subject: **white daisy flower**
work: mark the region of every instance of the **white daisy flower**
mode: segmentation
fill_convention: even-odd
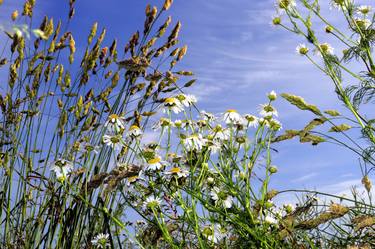
[[[354,18],[355,25],[354,23],[354,25],[359,27],[359,29],[364,30],[368,29],[371,25],[371,21],[369,19],[363,18],[365,19],[359,18]]]
[[[319,55],[319,56],[323,57],[323,55],[333,55],[334,53],[334,49],[330,44],[326,43],[323,43],[319,45],[319,48],[315,49],[315,54]]]
[[[225,192],[225,191],[220,190],[219,188],[215,186],[210,193],[211,197],[215,202],[215,206],[216,205],[222,204],[225,208],[231,208],[233,203],[233,197]]]
[[[109,115],[108,119],[105,123],[104,126],[108,128],[112,133],[112,131],[121,132],[119,131],[125,129],[125,119],[122,117],[121,117],[116,114],[113,114]]]
[[[358,7],[357,10],[357,14],[368,15],[372,10],[372,6],[366,5],[362,5]]]
[[[180,128],[182,127],[182,121],[180,120],[175,120],[173,123],[175,127]]]
[[[303,44],[299,44],[296,48],[296,52],[301,55],[306,55],[309,51],[309,49],[305,44],[301,43]]]
[[[182,123],[181,128],[187,130],[194,127],[195,125],[196,127],[196,125],[193,120],[185,119],[186,120],[182,120]]]
[[[234,109],[230,109],[226,111],[223,116],[223,120],[228,124],[241,124],[243,123],[243,119],[241,115],[235,110]]]
[[[155,198],[154,196],[150,196],[148,197],[147,197],[143,205],[144,208],[146,209],[150,209],[154,208],[159,207],[161,203],[161,199],[158,197]]]
[[[188,151],[194,150],[195,149],[199,151],[200,150],[206,145],[207,140],[203,138],[201,134],[193,134],[193,135],[186,137],[183,141],[183,143],[185,147]]]
[[[259,106],[261,107],[260,110],[260,115],[264,117],[274,116],[278,116],[278,112],[277,111],[272,105],[268,104],[264,104]]]
[[[73,169],[74,168],[72,163],[69,161],[62,159],[58,159],[52,164],[51,169],[55,174],[58,181],[62,182],[66,179],[68,175]]]
[[[105,234],[101,233],[96,236],[95,236],[93,240],[91,240],[92,245],[96,247],[97,248],[106,248],[110,246],[109,241],[109,234]]]
[[[158,156],[155,157],[147,161],[147,170],[151,170],[153,171],[161,169],[165,164],[167,162],[162,161],[160,157]]]
[[[186,170],[182,169],[178,167],[174,167],[164,173],[167,175],[177,175],[178,178],[187,177],[189,174],[190,173]]]
[[[280,10],[284,10],[289,9],[296,6],[296,4],[295,0],[277,0],[276,4],[277,6]]]
[[[129,186],[134,183],[135,183],[140,180],[144,180],[143,176],[142,178],[143,174],[143,170],[140,170],[138,174],[138,175],[128,177],[127,180],[127,186]]]
[[[331,6],[335,8],[340,10],[341,9],[346,10],[348,5],[351,4],[352,4],[352,0],[332,0],[331,2]]]
[[[156,131],[157,130],[161,129],[162,128],[169,127],[173,126],[173,122],[169,119],[165,118],[160,118],[160,120],[153,125],[152,128],[152,129]]]
[[[270,101],[273,101],[277,99],[277,95],[275,91],[273,89],[267,96]]]
[[[197,100],[195,96],[194,95],[190,95],[180,94],[175,97],[180,101],[183,106],[188,107],[192,105],[197,102]]]
[[[121,149],[122,145],[122,139],[121,135],[115,135],[113,136],[109,135],[104,135],[103,138],[103,143],[107,145],[108,146],[113,147],[111,148],[117,150]]]
[[[256,128],[258,125],[258,118],[256,116],[248,114],[247,114],[245,115],[244,116],[244,117],[247,122],[247,127],[252,127]]]
[[[218,243],[225,237],[225,233],[222,228],[219,224],[215,224],[214,226],[205,226],[203,229],[202,234],[210,241],[216,244],[217,243]]]
[[[277,131],[281,130],[282,129],[282,125],[281,124],[278,120],[274,119],[270,119],[272,120],[269,120],[269,125],[272,130]]]
[[[277,224],[277,220],[273,217],[269,215],[267,215],[264,220],[266,223],[271,225],[272,224]]]
[[[219,124],[212,129],[211,137],[212,136],[214,140],[224,141],[229,140],[230,136],[230,130],[224,128]]]
[[[286,213],[288,214],[293,212],[294,210],[294,206],[291,204],[284,204],[283,207]]]
[[[173,97],[169,97],[171,98],[166,98],[164,101],[164,107],[172,111],[176,114],[177,114],[183,111],[183,106],[180,101],[177,98]],[[166,110],[165,108],[164,111]]]
[[[222,149],[222,145],[219,141],[215,140],[211,141],[208,142],[208,147],[209,151],[213,154],[215,154],[221,151]]]
[[[268,120],[263,118],[259,118],[258,121],[259,125],[263,126],[261,125],[263,125],[267,127],[271,126],[270,125]]]
[[[131,137],[136,138],[142,135],[142,130],[136,125],[132,125],[129,129],[129,130],[127,134],[127,136]]]
[[[207,112],[203,110],[203,111],[200,112],[200,117],[204,119],[205,120],[210,122],[215,120],[215,118],[214,114]]]

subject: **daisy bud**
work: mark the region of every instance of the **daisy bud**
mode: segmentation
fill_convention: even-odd
[[[267,201],[265,204],[265,208],[268,209],[272,208],[274,205],[272,201]]]
[[[273,174],[277,173],[278,169],[276,166],[272,166],[269,168],[269,172],[272,174]]]
[[[296,52],[301,55],[306,55],[309,51],[309,50],[306,46],[305,44],[299,44],[296,49]]]
[[[276,26],[281,24],[281,17],[279,16],[277,16],[272,19],[272,24]]]
[[[294,210],[294,208],[292,204],[286,204],[282,207],[284,207],[286,213],[289,214],[293,212]]]
[[[277,96],[276,92],[275,91],[271,91],[267,96],[270,101],[272,101],[276,100]]]
[[[333,30],[332,26],[326,26],[325,29],[326,34],[327,33],[331,33]]]

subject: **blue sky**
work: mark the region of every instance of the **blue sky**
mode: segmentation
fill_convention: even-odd
[[[343,109],[335,96],[331,82],[306,60],[295,53],[295,48],[302,40],[294,35],[283,30],[270,26],[272,16],[275,12],[274,1],[264,0],[211,0],[207,1],[197,0],[176,0],[170,11],[174,21],[182,21],[182,30],[180,34],[180,42],[188,44],[188,53],[179,67],[195,72],[198,83],[190,91],[198,97],[200,108],[217,114],[228,109],[236,109],[242,113],[257,113],[258,106],[266,101],[266,93],[274,89],[278,93],[287,92],[302,96],[309,102],[316,104],[322,109]],[[272,183],[275,188],[280,189],[299,188],[314,188],[335,193],[345,192],[353,185],[359,185],[361,177],[357,157],[347,150],[328,144],[322,144],[316,147],[300,144],[295,140],[274,146],[280,152],[274,155],[274,163],[278,166],[279,170]],[[119,38],[119,44],[124,44],[136,29],[142,29],[144,17],[144,8],[148,2],[160,6],[165,1],[125,0],[77,0],[76,5],[76,15],[70,26],[76,37],[78,47],[85,42],[88,29],[96,20],[100,26],[108,29],[106,42],[110,43],[113,37]],[[284,129],[300,129],[314,117],[309,114],[298,110],[279,98],[276,104]],[[37,10],[39,17],[48,14],[57,17],[66,14],[68,1],[55,1],[39,0]],[[7,14],[17,8],[22,12],[20,1],[4,0],[0,18],[9,20]],[[339,15],[337,11],[331,11],[330,20],[339,24]],[[333,39],[325,38],[329,41],[335,46]],[[359,138],[359,134],[354,134],[354,138]],[[82,42],[78,37],[82,34]]]

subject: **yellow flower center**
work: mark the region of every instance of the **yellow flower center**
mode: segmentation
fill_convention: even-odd
[[[174,98],[166,98],[164,101],[165,104],[170,105],[174,105],[176,103],[176,99]]]
[[[137,125],[132,125],[129,129],[129,130],[133,130],[140,129]]]
[[[109,116],[109,120],[111,120],[113,122],[118,119],[119,119],[119,116],[116,114],[112,114],[110,115]]]
[[[170,172],[172,173],[176,173],[176,174],[181,172],[181,169],[177,167],[175,167],[171,169]]]
[[[236,113],[238,112],[234,109],[229,109],[225,112],[230,113]]]
[[[156,158],[150,159],[148,162],[148,164],[155,164],[160,162],[161,160],[162,159],[158,157]]]

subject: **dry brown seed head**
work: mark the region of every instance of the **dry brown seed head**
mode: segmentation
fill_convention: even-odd
[[[362,181],[362,183],[365,187],[368,193],[369,192],[370,192],[372,187],[372,183],[368,176],[369,175],[367,175],[363,177],[361,183]]]
[[[18,10],[14,10],[16,11],[13,11],[11,15],[11,19],[14,21],[18,18],[19,12],[18,14]]]
[[[88,43],[91,44],[93,37],[96,35],[97,31],[98,24],[99,23],[95,22],[92,27],[88,38]]]
[[[173,2],[173,0],[165,0],[165,2],[163,6],[163,10],[168,10],[171,6]]]

